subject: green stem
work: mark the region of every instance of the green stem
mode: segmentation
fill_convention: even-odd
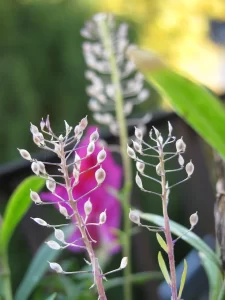
[[[3,249],[0,249],[0,274],[2,289],[3,299],[7,300],[11,300],[13,299],[12,292],[10,277],[10,268],[9,268],[7,252]]]
[[[120,152],[121,152],[124,175],[123,202],[124,216],[124,232],[127,234],[124,234],[123,253],[123,257],[128,257],[130,262],[124,270],[124,274],[126,278],[124,289],[124,300],[132,300],[132,285],[130,280],[131,274],[131,240],[130,236],[131,230],[131,223],[129,219],[130,202],[132,185],[132,170],[131,161],[127,154],[128,137],[126,120],[124,115],[124,111],[123,94],[120,79],[120,75],[116,60],[112,43],[111,35],[105,19],[102,19],[99,23],[99,28],[101,33],[101,37],[103,45],[109,56],[109,61],[111,72],[111,80],[114,88],[115,96],[115,105],[116,117],[119,131],[120,145]]]

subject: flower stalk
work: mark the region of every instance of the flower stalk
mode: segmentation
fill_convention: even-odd
[[[172,136],[172,127],[170,123],[168,123],[168,136],[164,142],[160,132],[154,127],[149,133],[150,139],[154,142],[154,146],[150,145],[143,140],[143,132],[139,129],[135,127],[135,133],[136,141],[133,141],[134,150],[129,146],[127,146],[127,153],[132,159],[136,161],[137,172],[135,180],[137,184],[142,191],[155,195],[161,198],[162,202],[162,209],[164,220],[164,226],[162,227],[143,225],[141,222],[139,214],[137,211],[130,211],[129,217],[131,221],[139,226],[145,227],[150,231],[157,232],[156,234],[157,240],[160,246],[168,255],[169,267],[169,274],[167,270],[166,264],[160,251],[159,250],[158,258],[159,266],[166,281],[170,287],[171,291],[171,300],[180,300],[183,288],[181,284],[179,295],[177,293],[176,270],[174,252],[174,246],[181,236],[174,240],[173,241],[170,226],[170,220],[168,214],[168,207],[170,190],[177,185],[189,180],[194,171],[194,166],[191,160],[184,168],[184,159],[182,156],[186,149],[186,145],[181,138],[176,141],[176,137]],[[187,177],[174,184],[170,185],[169,184],[166,177],[166,173],[175,172],[185,169]],[[144,188],[141,177],[145,177],[158,183],[161,187],[161,194]],[[166,164],[170,159],[178,158],[179,167],[172,170],[166,170]],[[194,228],[198,221],[198,217],[197,212],[190,216],[190,229],[185,234],[189,232]],[[160,179],[148,176],[145,172],[146,167],[154,167],[157,175]],[[170,143],[175,143],[176,148],[176,152],[168,152],[163,149]],[[145,162],[139,158],[139,156],[150,157],[158,161],[156,164]],[[157,233],[160,231],[164,233],[166,241]]]
[[[131,228],[131,223],[129,219],[130,202],[132,185],[132,170],[131,161],[129,157],[127,156],[126,149],[128,141],[128,137],[126,119],[124,114],[123,91],[121,85],[120,73],[117,65],[116,58],[115,54],[114,54],[110,30],[107,25],[106,19],[104,16],[100,18],[98,23],[102,42],[104,48],[108,54],[109,65],[111,70],[111,81],[114,88],[115,110],[118,127],[119,136],[120,144],[120,151],[122,159],[123,168],[124,174],[124,178],[123,197],[122,203],[124,211],[124,231],[127,233],[124,236],[123,253],[123,257],[128,257],[131,261],[131,240],[130,236]],[[132,300],[132,288],[131,281],[129,280],[131,273],[131,264],[128,264],[124,270],[124,274],[126,278],[125,282],[124,291],[124,300]]]
[[[169,262],[170,273],[171,281],[171,289],[172,299],[174,300],[178,300],[177,296],[176,275],[176,271],[174,255],[174,247],[170,228],[168,212],[167,207],[168,200],[167,193],[168,189],[166,185],[166,178],[164,160],[164,155],[162,145],[159,145],[159,156],[161,172],[161,177],[162,197],[162,205],[164,221],[164,232],[166,240],[167,247],[167,251]]]

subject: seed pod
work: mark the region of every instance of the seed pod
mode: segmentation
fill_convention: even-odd
[[[176,149],[178,153],[181,152],[185,152],[186,146],[185,142],[184,144],[182,137],[180,140],[179,138],[176,142]]]
[[[92,204],[90,200],[90,198],[85,202],[84,207],[84,211],[86,216],[89,216],[92,210]]]
[[[90,142],[87,148],[87,156],[91,155],[94,151],[95,149],[95,142],[93,141],[91,142]]]
[[[104,170],[104,168],[103,170],[101,166],[95,173],[95,178],[99,186],[105,179],[106,175],[106,174]]]
[[[142,161],[137,161],[136,163],[136,167],[138,171],[142,174],[144,172],[145,166],[144,162]]]
[[[48,226],[48,223],[42,219],[38,218],[30,218],[32,219],[38,224],[42,226]]]
[[[183,167],[184,163],[184,159],[179,153],[178,160],[179,165]]]
[[[134,141],[132,141],[133,143],[134,148],[137,152],[142,153],[142,145],[141,144]]]
[[[43,203],[41,200],[39,195],[37,195],[39,194],[31,190],[30,191],[30,196],[31,200],[35,202],[36,204],[40,204]]]
[[[127,265],[128,261],[128,258],[127,257],[123,257],[121,261],[120,268],[120,269],[124,269]]]
[[[170,122],[168,120],[168,135],[169,137],[173,134],[172,133],[173,128]]]
[[[135,179],[136,183],[140,189],[143,189],[142,181],[139,175],[138,174],[137,172],[136,175]]]
[[[99,164],[103,162],[105,160],[106,156],[106,150],[105,152],[104,148],[98,153],[97,157],[97,161]]]
[[[138,140],[142,141],[143,137],[143,134],[142,130],[136,127],[135,128],[135,135]]]
[[[49,264],[52,270],[56,271],[58,273],[63,273],[63,270],[59,264],[55,263],[53,263],[49,262]]]
[[[198,222],[198,218],[199,220],[197,212],[193,214],[192,214],[189,219],[192,229]]]
[[[38,177],[40,169],[38,163],[36,162],[32,162],[31,167],[32,170]]]
[[[185,168],[188,176],[189,177],[193,174],[194,170],[194,166],[191,160],[189,163],[188,162]]]
[[[60,241],[63,242],[65,242],[64,232],[63,231],[59,229],[55,229],[55,238]]]
[[[18,149],[18,151],[19,151],[21,156],[25,159],[30,161],[31,160],[32,160],[30,153],[26,150],[24,149]]]
[[[107,219],[106,210],[100,214],[99,219],[99,224],[101,225],[105,223]]]
[[[136,155],[134,151],[131,147],[130,148],[128,144],[127,147],[127,152],[128,156],[132,158],[132,159],[136,159]]]
[[[91,141],[89,142],[96,142],[99,138],[99,134],[97,128],[90,136],[89,140]]]
[[[140,218],[139,214],[135,211],[130,210],[129,215],[129,219],[134,223],[140,225]]]
[[[53,193],[54,193],[56,188],[56,184],[55,180],[51,177],[49,176],[47,180],[46,181],[46,186],[48,189],[49,190]]]
[[[67,209],[63,206],[59,204],[58,203],[59,208],[59,212],[67,218],[69,217]]]

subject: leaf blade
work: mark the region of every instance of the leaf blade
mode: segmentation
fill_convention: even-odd
[[[175,111],[191,125],[199,134],[203,138],[225,158],[225,146],[223,124],[225,124],[225,109],[219,99],[198,83],[191,80],[182,75],[175,72],[167,68],[167,66],[160,61],[157,55],[154,55],[150,52],[138,49],[134,49],[130,55],[140,71],[143,71],[147,81],[154,85],[158,92],[169,101]]]
[[[178,296],[179,299],[181,299],[182,294],[185,283],[186,278],[187,274],[187,263],[185,259],[184,260],[184,267],[181,278],[180,286]]]
[[[0,243],[3,248],[7,250],[9,242],[15,229],[17,225],[20,221],[29,208],[32,202],[30,199],[30,189],[37,192],[44,186],[44,180],[35,176],[31,176],[26,178],[23,182],[19,184],[11,196],[8,202],[3,218],[3,222],[1,230]]]
[[[164,278],[169,286],[170,284],[171,286],[171,281],[166,265],[164,260],[160,251],[158,253],[158,260],[159,266],[164,277]]]
[[[167,253],[168,253],[168,247],[166,243],[163,238],[162,238],[160,234],[156,233],[156,237],[159,244],[163,250]]]

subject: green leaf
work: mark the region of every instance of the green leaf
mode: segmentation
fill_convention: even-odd
[[[201,259],[202,263],[208,278],[209,282],[209,286],[210,290],[209,295],[210,293],[209,299],[213,300],[218,298],[222,284],[223,280],[221,272],[210,260],[208,260],[205,254],[201,252],[199,252],[199,255]],[[223,299],[224,300],[225,298],[220,299],[222,300]]]
[[[191,125],[199,134],[203,138],[225,158],[225,142],[224,135],[225,113],[224,107],[217,97],[216,97],[205,88],[199,84],[169,69],[161,62],[157,56],[149,52],[140,50],[133,50],[131,55],[138,68],[143,71],[148,81],[155,86],[159,93],[169,101],[175,111]]]
[[[224,300],[225,298],[225,281],[224,279],[223,284],[218,297],[218,300]]]
[[[187,233],[188,229],[181,225],[175,222],[170,220],[170,224],[171,232],[177,236],[181,236],[181,239],[185,241],[198,251],[203,252],[206,256],[215,266],[219,271],[220,269],[220,261],[219,259],[209,246],[200,238],[194,233],[191,231]],[[153,214],[143,213],[139,211],[140,218],[153,223],[159,226],[164,226],[164,220],[162,216],[157,215]]]
[[[23,181],[15,190],[11,196],[8,202],[3,218],[3,222],[1,230],[0,244],[6,251],[10,240],[15,229],[17,225],[21,220],[27,211],[30,206],[32,202],[30,199],[30,189],[37,192],[42,188],[44,184],[44,180],[35,176],[30,176]]]
[[[56,298],[57,294],[58,293],[55,293],[50,296],[45,299],[47,300],[54,300]]]
[[[52,261],[57,260],[57,259],[61,252],[56,250],[52,250],[52,249],[48,247],[46,243],[43,243],[38,250],[29,267],[25,274],[23,279],[20,284],[16,292],[15,299],[16,300],[27,300],[40,280],[49,269],[49,266],[47,261]],[[72,230],[73,230],[72,225],[64,230],[65,237],[68,237]],[[54,240],[55,238],[54,232],[53,234],[51,234],[47,240]]]
[[[187,273],[187,263],[185,259],[184,260],[184,267],[181,279],[179,292],[178,297],[180,300],[182,295],[182,294],[186,279]]]
[[[162,238],[160,234],[156,233],[156,237],[159,244],[166,253],[168,253],[168,247],[166,243],[163,238]]]
[[[165,279],[169,286],[170,284],[171,286],[171,281],[166,265],[164,260],[160,251],[159,250],[158,256],[158,260],[159,266],[163,275]]]
[[[142,284],[147,281],[154,280],[160,280],[163,278],[161,272],[139,272],[141,273],[132,274],[130,277],[130,281],[134,284],[139,285],[137,284]],[[125,285],[124,284],[126,279],[128,278],[121,277],[117,277],[115,278],[111,278],[113,279],[108,278],[108,281],[104,283],[105,290],[107,290],[116,287]]]

